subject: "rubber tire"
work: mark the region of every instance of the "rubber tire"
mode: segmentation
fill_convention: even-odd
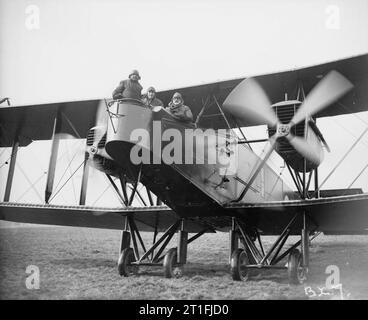
[[[233,251],[231,258],[231,271],[232,279],[236,281],[244,281],[248,280],[250,270],[245,266],[250,264],[249,263],[249,259],[247,254],[245,250],[239,248]]]
[[[163,263],[164,270],[164,274],[165,278],[177,278],[181,277],[183,272],[183,268],[177,264],[177,248],[170,248],[165,255]]]
[[[289,253],[288,262],[288,271],[289,283],[292,284],[296,285],[301,284],[306,280],[305,270],[301,269],[303,268],[302,263],[302,256],[299,250],[298,249],[294,249]]]
[[[136,261],[134,252],[132,248],[125,248],[121,253],[118,260],[118,272],[120,276],[129,277],[127,276],[133,275],[138,273],[138,266],[132,266],[131,263]]]

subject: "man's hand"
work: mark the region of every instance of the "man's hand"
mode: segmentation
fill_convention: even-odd
[[[151,109],[153,112],[157,112],[161,110],[162,108],[163,110],[162,106],[153,106],[155,107],[151,107]]]

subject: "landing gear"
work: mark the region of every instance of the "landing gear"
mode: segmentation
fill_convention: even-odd
[[[299,216],[299,212],[292,218],[278,238],[267,252],[264,250],[259,232],[255,229],[246,228],[242,222],[233,217],[232,227],[230,231],[230,247],[231,257],[230,262],[232,279],[237,281],[248,280],[251,272],[255,270],[275,269],[288,270],[289,280],[290,284],[301,284],[307,280],[309,261],[309,247],[310,241],[314,239],[320,233],[314,234],[310,240],[311,233],[308,228],[307,221],[307,215],[303,211],[301,225],[302,225],[301,236],[301,240],[298,241],[282,253],[281,252],[289,236],[295,228],[293,227],[297,222]],[[286,267],[279,262],[288,256],[288,262]],[[239,239],[242,244],[244,249],[238,248],[239,244]],[[300,246],[301,252],[296,248]],[[258,240],[258,247],[255,241]]]
[[[179,265],[177,261],[177,257],[178,257],[176,248],[171,248],[165,255],[163,263],[164,270],[164,274],[166,278],[178,278],[182,276],[183,272],[183,266]]]
[[[140,266],[163,267],[165,278],[177,278],[183,275],[183,269],[187,259],[187,248],[188,244],[195,240],[205,233],[213,229],[206,228],[189,239],[188,238],[188,233],[185,229],[185,223],[184,219],[180,219],[175,222],[165,231],[161,237],[157,237],[158,231],[158,227],[155,228],[153,243],[150,248],[146,249],[145,245],[132,215],[125,218],[125,229],[122,233],[120,253],[118,263],[118,269],[119,275],[126,277],[132,275],[137,274]],[[164,253],[175,233],[177,233],[178,243],[177,247],[169,249],[166,253]]]
[[[249,270],[246,265],[249,265],[249,260],[245,250],[241,249],[237,249],[232,253],[231,262],[231,271],[232,279],[236,281],[244,281],[248,279],[249,275]]]
[[[288,271],[290,284],[299,284],[306,281],[308,272],[309,244],[318,234],[310,231],[307,220],[314,221],[303,212],[294,215],[276,240],[267,251],[263,246],[259,231],[253,227],[246,226],[244,222],[234,217],[230,232],[230,268],[232,279],[236,281],[247,281],[255,271],[261,271],[267,269]],[[121,252],[119,256],[118,267],[119,274],[125,277],[137,274],[139,267],[144,266],[163,268],[163,273],[166,278],[177,278],[183,275],[183,270],[187,260],[187,245],[208,231],[214,231],[210,228],[206,228],[189,239],[184,219],[178,219],[163,232],[162,236],[158,238],[159,224],[155,228],[153,245],[146,249],[145,245],[132,215],[125,218],[125,229],[122,233],[121,244]],[[297,230],[301,230],[301,239],[285,250],[285,244],[291,234],[294,235]],[[167,250],[169,244],[176,233],[178,241],[176,247]],[[281,261],[287,258],[287,264]]]
[[[302,256],[299,250],[297,249],[293,249],[289,254],[287,267],[288,269],[289,284],[302,284],[307,278],[306,279],[307,274],[307,270],[303,265],[303,261]]]
[[[134,275],[138,273],[138,266],[133,264],[136,261],[133,249],[131,248],[125,248],[121,253],[119,257],[118,264],[118,271],[120,276],[122,276],[126,277],[132,275]]]

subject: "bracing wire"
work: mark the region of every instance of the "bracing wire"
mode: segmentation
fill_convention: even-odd
[[[29,183],[31,187],[35,192],[39,198],[42,203],[43,201],[43,200],[41,196],[37,190],[38,189],[35,189],[33,184],[30,180],[25,172],[22,168],[19,163],[16,163],[17,166],[20,170],[26,179],[28,183]]]
[[[56,196],[63,188],[69,181],[74,175],[82,166],[84,163],[84,159],[79,166],[77,168],[65,182],[52,196],[49,201],[50,203],[51,201],[52,200],[56,197]]]
[[[24,192],[23,193],[16,201],[17,202],[21,200],[21,198],[22,198],[32,189],[33,189],[36,184],[40,181],[41,181],[44,176],[44,172],[43,174],[38,177],[40,178],[37,178],[35,182]]]
[[[71,171],[72,172],[70,167],[72,162],[72,161],[76,155],[77,153],[77,151],[74,155],[72,159],[72,160],[70,160],[70,156],[68,142],[66,145],[67,155],[69,163],[68,168],[69,166],[69,172],[71,175]],[[75,187],[74,180],[72,177],[72,184],[74,199],[77,204],[77,197]]]
[[[108,190],[109,189],[113,186],[109,183],[107,186],[97,199],[93,202],[92,206],[94,206],[102,197]]]
[[[61,182],[65,175],[67,171],[70,167],[73,161],[78,154],[78,150],[77,150],[70,161],[69,162],[68,166],[65,169],[55,188],[57,188]],[[64,157],[66,154],[66,153],[62,156]],[[61,158],[59,159],[58,160],[58,161],[62,159]]]

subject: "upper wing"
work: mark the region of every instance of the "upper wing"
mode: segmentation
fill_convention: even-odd
[[[321,79],[325,75],[332,70],[336,70],[349,80],[354,86],[352,90],[334,104],[316,114],[316,117],[334,116],[343,114],[359,112],[368,110],[368,54],[358,56],[322,64],[305,68],[290,71],[255,77],[260,83],[273,103],[285,100],[284,94],[287,93],[289,99],[296,99],[297,95],[298,83],[302,83],[306,95]]]
[[[310,227],[326,234],[368,234],[368,194],[355,195],[333,197],[305,200],[280,201],[251,204],[232,204],[227,207],[231,212],[247,222],[256,226],[265,234],[280,234],[287,224],[295,214],[299,214],[300,216],[291,232],[295,234],[299,234],[302,227],[302,220],[301,213],[305,212],[310,218]]]
[[[27,145],[33,140],[46,140],[51,138],[55,118],[58,112],[61,114],[62,122],[60,131],[81,138],[85,138],[88,130],[94,125],[97,111],[104,104],[104,100],[90,100],[88,101],[80,101],[16,107],[10,107],[0,108],[0,147],[7,147],[11,146],[15,136],[19,137],[21,146]],[[330,116],[367,110],[368,92],[368,54],[309,67],[264,75],[255,76],[267,93],[272,103],[283,101],[286,92],[290,100],[296,98],[298,82],[302,82],[305,92],[308,93],[329,70],[336,69],[354,84],[354,88],[348,94],[333,105],[316,115],[317,117]],[[215,95],[220,106],[228,95],[244,78],[235,79],[161,91],[156,94],[167,106],[174,92],[178,91],[184,96],[185,104],[191,108],[195,120],[199,115],[208,96]],[[219,109],[214,105],[207,107],[201,118],[199,126],[213,128],[228,128]],[[231,126],[236,126],[233,118],[228,114],[228,119]],[[246,123],[239,123],[240,126],[246,126]]]
[[[178,218],[174,212],[166,206],[138,207],[123,208],[119,207],[115,208],[108,208],[81,206],[41,205],[43,204],[25,204],[4,202],[0,202],[0,220],[25,223],[56,225],[122,230],[125,224],[125,217],[129,214],[134,215],[136,224],[140,231],[153,231],[157,227],[158,232],[163,232],[171,225],[176,222]],[[187,230],[192,233],[202,231],[210,227],[198,222],[188,221],[186,225]]]
[[[349,113],[368,111],[368,54],[366,54],[317,65],[293,70],[256,76],[254,76],[262,86],[273,104],[285,100],[285,93],[290,101],[297,98],[298,85],[301,83],[306,94],[320,81],[322,77],[332,70],[338,71],[353,83],[354,87],[349,93],[334,104],[317,114],[316,117],[332,116]],[[220,106],[228,95],[244,78],[236,79],[205,84],[201,85],[169,90],[158,92],[158,95],[164,102],[166,106],[174,93],[178,91],[183,95],[186,105],[190,106],[195,118],[200,112],[207,96],[215,94]],[[199,123],[201,126],[215,128],[227,128],[227,125],[217,107],[215,105],[205,110]],[[231,126],[235,126],[231,115],[227,115]],[[238,122],[239,126],[246,126],[249,124],[242,122]]]
[[[20,146],[26,146],[34,140],[49,140],[52,136],[55,116],[59,113],[61,121],[61,125],[60,132],[72,135],[79,138],[85,138],[88,131],[94,125],[98,108],[105,102],[102,100],[91,100],[87,101],[83,101],[67,102],[15,107],[15,106],[0,108],[0,147],[9,147],[13,144],[14,137],[18,136]]]

